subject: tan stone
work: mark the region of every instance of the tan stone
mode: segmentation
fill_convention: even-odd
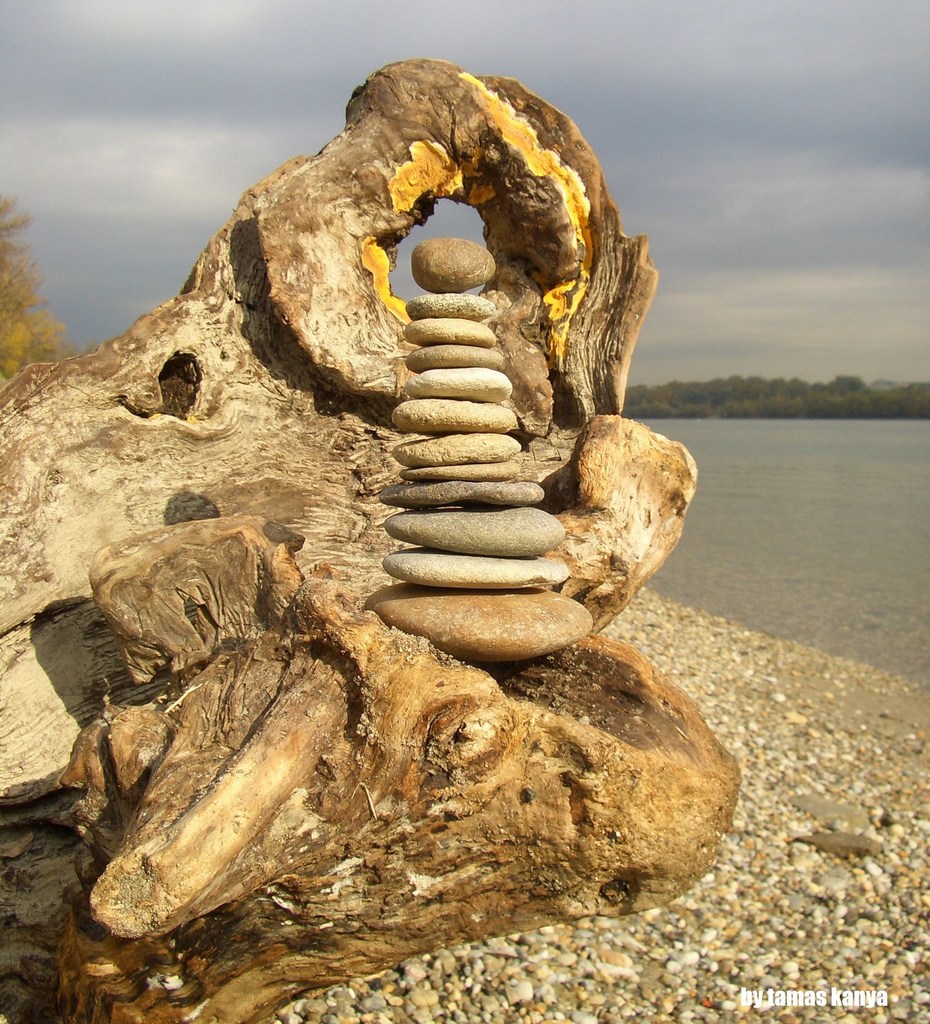
[[[488,462],[463,464],[431,465],[401,470],[400,476],[403,480],[412,481],[501,481],[514,480],[525,474],[525,467],[520,461],[509,460],[495,463]]]
[[[497,344],[497,339],[490,327],[472,320],[459,318],[429,318],[412,320],[404,329],[405,340],[412,345],[425,346],[457,344],[485,348],[494,348]]]
[[[431,587],[478,589],[503,589],[548,587],[562,583],[568,578],[567,566],[558,560],[538,557],[524,558],[486,557],[445,552],[422,548],[411,548],[389,554],[382,560],[384,571],[396,579]]]
[[[413,584],[396,584],[377,591],[366,602],[366,609],[375,611],[386,624],[412,634],[426,637],[435,647],[461,660],[476,662],[498,662],[532,658],[560,649],[581,639],[591,630],[593,623],[590,613],[580,604],[559,594],[544,590],[495,591],[491,590],[461,590],[420,586]]]
[[[485,348],[472,345],[458,344],[436,344],[421,348],[409,354],[405,361],[406,368],[413,372],[421,372],[437,368],[483,367],[498,370],[505,370],[506,362],[502,352],[499,348]]]
[[[405,467],[437,467],[465,465],[473,463],[502,463],[512,459],[521,451],[520,442],[508,434],[486,433],[461,433],[405,442],[395,447],[392,452],[394,459]],[[477,479],[474,477],[461,477],[457,475],[452,478],[467,479]]]
[[[497,404],[448,399],[415,399],[399,404],[392,413],[392,421],[398,429],[414,433],[430,434],[453,433],[506,433],[517,428],[517,420],[513,411]]]
[[[461,399],[472,401],[498,403],[508,399],[512,392],[512,384],[506,375],[496,370],[478,367],[427,370],[411,378],[405,385],[405,394],[411,398],[438,398]]]
[[[457,318],[476,321],[484,321],[496,313],[497,309],[493,303],[479,296],[468,294],[433,294],[417,296],[406,303],[407,314],[413,321],[431,318]]]
[[[452,292],[459,293],[486,284],[495,274],[495,262],[489,251],[483,246],[465,239],[444,237],[426,240],[415,247],[411,255],[411,270],[415,282],[426,291],[436,293]]]

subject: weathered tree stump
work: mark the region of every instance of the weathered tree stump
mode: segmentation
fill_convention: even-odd
[[[460,664],[360,610],[366,595],[386,582],[379,564],[390,545],[376,493],[394,478],[390,413],[405,379],[402,305],[390,293],[388,273],[395,245],[445,197],[475,207],[499,270],[485,293],[500,310],[492,322],[508,362],[529,476],[539,480],[570,535],[562,552],[573,573],[563,592],[584,603],[602,626],[624,606],[674,547],[694,485],[694,466],[683,448],[620,416],[630,357],[656,283],[644,238],[626,238],[595,158],[571,121],[511,79],[476,78],[445,62],[410,61],[378,71],[350,101],[346,131],[315,157],[295,159],[249,191],[203,253],[181,294],[87,357],[27,369],[0,390],[0,454],[7,533],[0,549],[0,667],[3,690],[0,851],[18,877],[35,877],[49,909],[43,920],[20,904],[8,879],[16,952],[0,983],[14,1020],[49,1014],[40,991],[60,939],[58,995],[66,1021],[256,1021],[294,992],[381,969],[419,949],[596,913],[624,913],[670,900],[707,869],[731,813],[739,776],[690,703],[660,680],[632,648],[593,638],[544,659],[487,669]],[[79,830],[92,857],[71,868],[67,825]]]
[[[103,871],[92,889],[89,908],[73,916],[62,952],[63,1005],[69,1020],[178,1021],[199,1006],[204,1020],[261,1021],[287,994],[375,972],[422,950],[590,914],[621,914],[665,903],[691,885],[708,867],[732,809],[734,768],[689,701],[661,681],[632,647],[595,637],[542,659],[497,668],[499,678],[436,653],[425,641],[389,629],[330,582],[313,579],[300,591],[284,623],[233,654],[219,654],[168,711],[127,707],[83,732],[64,782],[87,787],[76,818]]]

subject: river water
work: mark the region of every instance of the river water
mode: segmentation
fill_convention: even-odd
[[[727,617],[753,629],[801,642],[905,676],[930,689],[930,421],[662,419],[648,422],[652,430],[684,443],[699,465],[698,487],[678,546],[652,582],[654,589],[667,597]]]

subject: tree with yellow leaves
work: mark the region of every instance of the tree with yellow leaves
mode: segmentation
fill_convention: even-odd
[[[28,214],[17,213],[13,198],[0,195],[0,380],[10,376],[28,363],[61,359],[73,353],[65,338],[64,326],[44,307],[44,301],[38,293],[41,279],[27,246],[19,237],[32,220]]]

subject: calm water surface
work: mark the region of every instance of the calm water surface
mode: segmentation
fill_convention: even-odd
[[[686,518],[682,540],[652,584],[659,593],[772,634],[792,639],[906,676],[930,688],[930,421],[675,420],[651,420],[650,428],[687,445],[699,467],[698,491]]]

